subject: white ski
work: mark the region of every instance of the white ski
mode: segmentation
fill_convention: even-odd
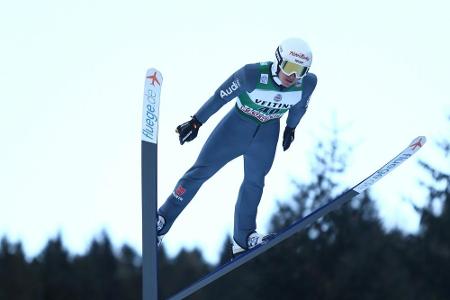
[[[157,148],[158,134],[159,110],[161,87],[163,80],[161,73],[157,70],[153,68],[147,70],[144,87],[142,119],[141,144],[142,208],[142,247],[143,265],[142,286],[143,300],[158,300],[157,283],[157,264],[156,233],[157,187]]]

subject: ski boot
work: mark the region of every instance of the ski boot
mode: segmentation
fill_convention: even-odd
[[[262,245],[266,243],[270,240],[274,238],[276,234],[274,233],[269,234],[265,235],[260,234],[255,231],[248,236],[247,241],[247,248],[242,248],[240,245],[239,246],[233,238],[232,253],[234,259],[237,255],[243,254],[245,251],[250,250],[254,248],[259,245]]]
[[[158,233],[161,231],[165,224],[165,220],[163,216],[159,215],[157,217],[157,222],[156,226],[157,230],[157,243],[158,249],[161,246],[163,237],[164,237],[164,234],[159,235]]]

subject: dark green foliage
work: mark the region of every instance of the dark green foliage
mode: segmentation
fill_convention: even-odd
[[[323,218],[308,228],[213,284],[205,289],[211,294],[210,299],[402,299],[450,299],[450,196],[450,168],[444,172],[422,163],[431,176],[433,184],[426,187],[429,192],[429,205],[419,211],[422,217],[419,235],[407,235],[396,229],[386,233],[378,216],[374,203],[369,194],[362,195]],[[297,184],[298,191],[289,204],[279,204],[279,210],[272,220],[272,230],[276,232],[321,206],[336,193],[337,184],[334,180],[345,167],[343,156],[338,154],[336,144],[332,143],[330,147],[319,146],[313,172],[315,180],[306,184]],[[448,153],[449,143],[444,143],[442,148]],[[441,210],[438,214],[434,208],[437,201]]]
[[[73,295],[76,290],[76,282],[71,279],[75,270],[69,260],[69,254],[63,246],[60,235],[57,238],[48,242],[44,250],[35,262],[37,268],[41,279],[39,292],[37,296],[40,299],[52,300],[63,299],[70,299],[71,295]]]
[[[448,165],[450,143],[445,142],[441,144],[447,165],[436,167],[422,161],[421,165],[431,177],[422,187],[428,191],[427,203],[423,208],[415,207],[421,218],[420,231],[414,235],[407,235],[398,230],[385,231],[370,194],[363,194],[318,221],[313,225],[191,296],[190,299],[359,299],[450,299],[450,169]],[[126,300],[141,299],[141,257],[126,244],[119,251],[115,251],[107,235],[103,234],[99,239],[93,240],[87,252],[82,255],[71,256],[64,247],[60,236],[49,241],[41,254],[31,260],[26,260],[20,243],[14,244],[3,238],[0,243],[0,300],[43,299],[86,300],[117,299]],[[342,191],[338,178],[345,168],[345,151],[340,151],[336,139],[328,145],[320,144],[317,149],[311,183],[296,183],[297,191],[289,203],[279,204],[279,209],[273,216],[270,230],[276,232],[321,206]],[[212,271],[214,267],[205,262],[199,250],[181,251],[175,258],[169,258],[163,247],[158,256],[159,288],[160,299],[164,299]],[[231,240],[228,236],[224,242],[219,265],[229,261]]]
[[[35,295],[39,289],[38,280],[37,281],[38,276],[35,264],[32,263],[28,264],[26,260],[20,243],[14,244],[9,243],[6,238],[2,238],[0,244],[0,300],[15,299],[19,300],[32,299],[33,295]]]
[[[213,269],[204,261],[200,251],[197,248],[190,252],[183,249],[174,259],[168,259],[163,249],[162,250],[158,258],[159,262],[158,277],[159,281],[158,282],[159,295],[162,300],[174,294],[183,288],[191,284],[203,276],[207,274]],[[198,291],[197,296],[202,297],[204,293],[202,291]]]

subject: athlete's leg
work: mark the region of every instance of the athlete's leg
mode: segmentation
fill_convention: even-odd
[[[255,126],[247,121],[242,119],[234,109],[228,113],[212,132],[202,149],[197,160],[194,164],[183,176],[176,185],[172,193],[160,208],[158,213],[164,217],[166,222],[160,234],[165,234],[170,228],[177,217],[193,198],[203,183],[216,173],[216,172],[231,160],[243,154],[248,144]]]
[[[279,133],[279,121],[268,124],[261,125],[251,145],[244,155],[244,179],[240,189],[237,202],[235,207],[234,230],[234,240],[243,248],[247,248],[247,238],[256,228],[256,218],[257,210],[263,191],[265,175],[270,171],[274,159]]]

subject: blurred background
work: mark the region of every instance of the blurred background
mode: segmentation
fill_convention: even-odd
[[[418,135],[427,135],[428,143],[419,153],[360,197],[284,244],[193,296],[199,299],[221,298],[263,299],[272,297],[326,299],[339,298],[448,299],[450,292],[444,283],[450,266],[448,226],[450,101],[445,87],[450,67],[447,12],[450,5],[444,1],[382,1],[373,2],[343,1],[287,2],[257,1],[212,3],[204,0],[155,2],[141,1],[24,1],[3,4],[0,13],[0,134],[2,141],[0,149],[0,299],[138,299],[140,295],[141,215],[140,184],[140,139],[143,87],[146,68],[157,67],[163,74],[159,135],[159,205],[165,200],[180,177],[193,163],[211,130],[234,103],[227,104],[202,127],[196,140],[180,147],[174,128],[190,118],[226,78],[246,63],[274,60],[274,50],[284,38],[297,36],[307,40],[313,51],[312,70],[319,82],[290,149],[284,153],[279,145],[258,212],[258,227],[261,232],[277,231],[359,181],[384,164]],[[242,159],[235,159],[206,183],[166,236],[159,260],[161,295],[166,297],[228,259],[235,201],[243,175]],[[287,291],[285,296],[270,293],[277,290]]]

